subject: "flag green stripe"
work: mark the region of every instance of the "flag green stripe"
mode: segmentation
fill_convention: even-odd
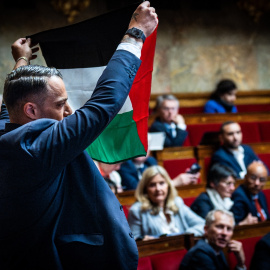
[[[133,119],[133,111],[131,111],[121,114],[117,114],[116,116],[103,132],[99,136],[86,150],[90,155],[93,159],[107,163],[113,163],[117,160],[118,162],[123,161],[128,157],[145,156],[146,154],[144,147],[140,140],[137,130],[136,122]],[[113,137],[113,140],[109,139],[109,138]]]

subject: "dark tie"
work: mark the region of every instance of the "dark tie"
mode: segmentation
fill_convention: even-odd
[[[254,200],[257,211],[260,215],[261,221],[265,221],[266,219],[262,211],[262,209],[258,200],[258,198],[255,198]]]

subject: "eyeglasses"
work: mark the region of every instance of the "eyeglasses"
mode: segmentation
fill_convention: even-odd
[[[248,178],[253,181],[256,181],[258,178],[260,182],[263,183],[267,181],[267,179],[263,177],[259,177],[255,175],[248,175]]]

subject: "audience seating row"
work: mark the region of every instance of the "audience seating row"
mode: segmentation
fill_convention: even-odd
[[[214,143],[218,141],[218,133],[220,129],[222,123],[229,120],[234,121],[239,123],[241,127],[243,135],[243,143],[270,142],[270,113],[266,113],[262,114],[247,114],[239,116],[239,114],[221,114],[201,116],[196,115],[192,115],[185,118],[187,126],[188,136],[185,141],[183,146],[196,146],[201,144],[203,136],[207,133],[211,136],[210,138]],[[153,121],[150,116],[149,121],[149,126]]]
[[[197,197],[203,192],[205,192],[206,188],[205,184],[200,183],[195,185],[190,185],[179,187],[177,187],[178,196],[180,196],[184,201],[184,202],[187,206],[191,206],[191,205],[196,198]],[[129,209],[133,203],[135,203],[136,199],[134,195],[134,191],[125,191],[116,195],[119,201],[123,207],[124,212],[127,218]],[[269,178],[263,190],[263,191],[266,197],[267,201],[268,208],[270,209],[270,180]],[[238,180],[236,183],[236,187],[243,183],[243,180]]]
[[[184,256],[187,252],[201,237],[195,237],[191,234],[187,234],[183,235],[164,237],[147,241],[141,241],[137,242],[139,254],[139,259],[138,270],[178,270]],[[270,231],[270,221],[260,223],[251,225],[240,226],[236,226],[234,232],[233,239],[237,240],[242,242],[246,258],[246,266],[249,267],[256,243],[262,237]],[[228,253],[227,248],[224,251],[230,267],[230,269],[234,269],[236,265],[236,259],[232,253]]]
[[[252,91],[238,91],[237,95],[236,104],[238,112],[253,112],[266,111],[270,111],[270,99],[269,90],[256,90]],[[188,114],[201,113],[203,112],[203,108],[205,104],[209,99],[211,94],[209,91],[205,93],[173,93],[174,96],[179,100],[180,104],[180,114]],[[150,99],[149,105],[151,112],[155,106],[157,97],[163,93],[158,94],[151,94]]]
[[[191,167],[189,166],[196,162],[201,166],[201,174],[200,183],[206,183],[206,179],[211,159],[211,157],[216,149],[216,146],[206,145],[199,145],[196,147],[177,147],[165,148],[161,151],[157,151],[154,153],[158,161],[159,165],[164,167],[168,172],[171,178],[173,178],[179,174],[185,172],[186,168]],[[247,144],[250,145],[261,160],[270,168],[270,143],[264,142],[266,143],[251,143]],[[253,133],[250,130],[249,133]]]

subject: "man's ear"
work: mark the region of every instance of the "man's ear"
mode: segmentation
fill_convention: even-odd
[[[208,226],[206,224],[204,227],[204,236],[207,236],[208,228]]]
[[[36,104],[31,102],[28,102],[24,105],[23,110],[24,108],[24,113],[26,117],[32,119],[30,120],[35,120],[39,118],[38,116],[38,112],[39,112],[38,108]]]

